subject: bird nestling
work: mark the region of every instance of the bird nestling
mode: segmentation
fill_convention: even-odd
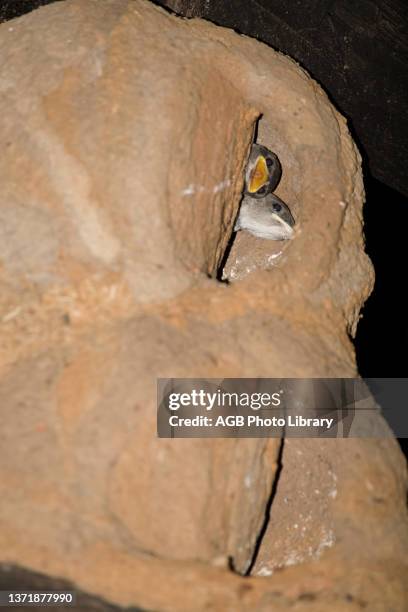
[[[280,180],[282,172],[280,161],[276,155],[265,147],[258,144],[253,144],[250,153],[249,158],[245,172],[245,194],[255,198],[261,198],[275,190]]]
[[[245,193],[234,229],[236,231],[243,229],[258,237],[273,240],[286,240],[293,237],[295,221],[288,206],[277,196],[271,192],[278,186],[282,172],[281,165],[277,156],[263,145],[253,144],[251,150],[245,173]]]

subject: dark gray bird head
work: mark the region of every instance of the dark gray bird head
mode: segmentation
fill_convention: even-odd
[[[282,172],[281,165],[277,156],[264,146],[257,144],[253,144],[251,148],[250,154],[245,173],[245,193],[253,198],[263,198],[274,190],[277,186],[281,177]]]
[[[238,218],[234,229],[237,231],[243,229],[258,237],[273,240],[287,240],[293,238],[295,221],[288,206],[275,194],[270,193],[266,197],[259,199],[245,196],[242,202]]]

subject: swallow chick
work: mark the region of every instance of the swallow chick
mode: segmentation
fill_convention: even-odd
[[[282,172],[281,164],[276,154],[272,152],[264,146],[257,144],[253,144],[251,148],[250,154],[245,173],[245,191],[246,195],[256,198],[262,198],[275,190],[280,180]]]
[[[239,215],[234,228],[234,231],[245,230],[258,237],[273,240],[287,240],[293,238],[295,221],[288,206],[275,194],[270,193],[261,199],[245,196],[241,204]]]
[[[243,229],[258,237],[273,240],[286,240],[293,237],[295,221],[288,206],[277,196],[271,192],[278,186],[282,171],[281,164],[276,154],[260,144],[253,144],[245,172],[245,190],[238,217],[234,228],[235,232]]]

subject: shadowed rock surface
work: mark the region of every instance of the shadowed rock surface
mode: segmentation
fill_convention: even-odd
[[[105,601],[97,597],[82,592],[69,582],[42,574],[27,570],[23,568],[0,563],[0,590],[5,591],[17,591],[21,590],[32,591],[39,591],[43,593],[48,593],[51,591],[63,591],[75,593],[75,606],[71,606],[57,605],[59,606],[47,605],[47,612],[68,612],[74,610],[80,610],[80,612],[149,612],[136,607],[125,608],[112,605]],[[18,606],[19,612],[27,612],[32,610],[34,606]]]

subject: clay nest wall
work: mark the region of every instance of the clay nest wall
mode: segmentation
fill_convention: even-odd
[[[341,610],[398,608],[404,597],[405,465],[393,439],[310,441],[251,440],[159,440],[156,436],[156,377],[335,377],[356,375],[352,341],[361,306],[371,289],[374,275],[363,248],[362,217],[363,188],[359,156],[345,124],[318,85],[292,60],[251,39],[201,21],[184,21],[145,1],[73,0],[48,6],[0,27],[1,155],[1,408],[2,412],[0,541],[2,561],[64,578],[117,603],[162,610],[257,609]],[[226,258],[241,197],[245,163],[256,132],[259,140],[277,152],[284,168],[278,192],[290,205],[298,222],[295,239],[283,245],[239,234]],[[280,482],[271,508],[270,503],[277,474]],[[253,577],[241,577],[251,568]]]

